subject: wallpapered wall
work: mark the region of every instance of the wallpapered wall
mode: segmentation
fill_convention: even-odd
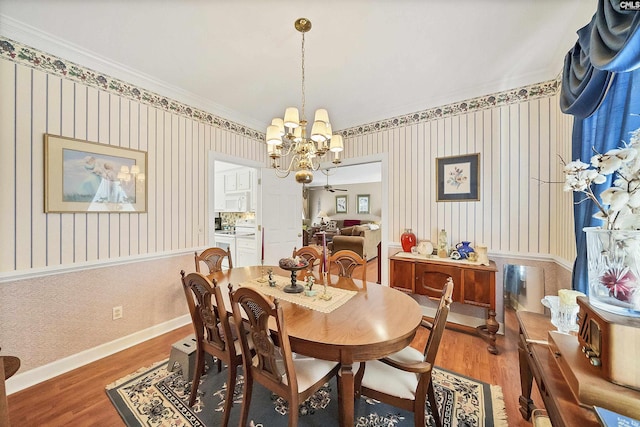
[[[207,193],[205,188],[208,150],[267,164],[260,133],[135,88],[31,49],[27,53],[11,40],[13,50],[6,48],[0,53],[0,181],[4,187],[0,195],[0,235],[4,236],[0,251],[0,340],[4,353],[21,357],[23,369],[13,380],[38,367],[52,375],[54,362],[63,365],[67,359],[149,328],[157,328],[187,314],[178,275],[179,269],[192,270],[192,250],[206,244]],[[388,153],[389,217],[384,231],[390,242],[397,242],[402,229],[412,227],[420,238],[435,237],[436,229],[447,228],[453,240],[485,241],[494,254],[550,255],[565,263],[573,258],[571,199],[556,185],[542,184],[535,179],[558,181],[559,169],[558,153],[566,157],[570,140],[570,119],[559,112],[556,85],[551,91],[539,92],[540,85],[515,90],[513,98],[491,95],[489,104],[476,108],[477,100],[465,101],[462,111],[438,109],[344,131],[346,158]],[[43,133],[55,134],[148,151],[148,212],[139,214],[43,214]],[[481,152],[481,189],[479,202],[435,203],[434,157]],[[124,317],[116,322],[110,320],[112,306],[123,305]],[[80,265],[84,270],[68,272],[65,268]]]
[[[422,119],[418,114],[346,130],[345,158],[357,157],[386,152],[389,157],[388,185],[389,203],[389,218],[385,220],[385,232],[391,242],[397,242],[404,228],[412,228],[419,239],[436,240],[438,229],[447,229],[452,244],[464,240],[487,244],[491,253],[516,254],[540,254],[553,256],[568,264],[573,262],[575,251],[573,231],[572,194],[562,192],[562,165],[559,157],[569,160],[572,118],[560,112],[556,89],[547,97],[526,96],[503,105],[472,108],[473,102],[462,102],[453,107],[429,110],[434,116]],[[480,202],[436,202],[435,158],[480,153]],[[496,97],[487,95],[482,99],[495,102]],[[523,89],[512,93],[534,94]],[[451,112],[457,106],[459,111]]]
[[[333,193],[322,189],[315,190],[309,192],[309,202],[311,217],[311,223],[317,223],[320,221],[317,215],[323,209],[331,220],[357,219],[371,221],[380,221],[381,217],[382,193],[382,186],[380,182],[376,183],[349,184],[347,185],[335,185],[332,187],[348,190],[345,192],[337,191]],[[370,214],[357,214],[357,195],[370,195]],[[336,214],[336,196],[347,196],[347,213]]]

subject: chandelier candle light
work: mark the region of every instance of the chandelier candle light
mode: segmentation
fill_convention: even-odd
[[[285,178],[294,170],[297,183],[307,184],[313,181],[313,171],[320,169],[320,161],[330,152],[334,153],[333,162],[336,166],[341,163],[340,154],[343,149],[343,140],[341,135],[332,133],[332,129],[326,108],[316,110],[310,138],[307,138],[307,122],[305,114],[305,33],[311,30],[311,22],[305,18],[300,18],[295,21],[294,27],[302,34],[301,64],[302,76],[302,102],[301,115],[296,107],[287,107],[283,118],[274,118],[267,128],[266,137],[268,154],[272,161],[271,166],[279,177]]]

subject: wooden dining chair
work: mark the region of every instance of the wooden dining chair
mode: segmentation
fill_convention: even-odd
[[[199,255],[195,251],[195,262],[196,272],[200,272],[200,262],[204,262],[207,266],[209,270],[209,274],[211,274],[222,270],[222,263],[225,257],[228,258],[228,264],[229,268],[233,268],[232,257],[229,247],[227,250],[217,247],[213,247],[205,250]]]
[[[375,399],[400,408],[414,412],[414,426],[425,427],[425,405],[428,400],[436,426],[441,427],[442,425],[436,401],[432,378],[432,372],[438,349],[446,324],[447,317],[450,310],[454,285],[452,279],[448,278],[442,291],[440,302],[432,323],[425,322],[423,325],[431,330],[423,353],[409,346],[389,356],[382,359],[361,364],[356,375],[356,393]]]
[[[243,366],[245,378],[240,426],[246,426],[251,402],[253,383],[255,381],[288,401],[289,407],[289,427],[298,426],[299,405],[318,390],[339,371],[339,363],[301,356],[292,353],[282,308],[276,299],[273,303],[258,291],[247,287],[241,287],[234,292],[230,283],[229,289],[234,319],[242,346],[243,354],[248,354],[249,335],[253,340],[256,357],[243,357]],[[269,328],[270,324],[275,325],[276,331],[272,332]]]
[[[227,392],[224,405],[222,426],[227,426],[232,405],[238,367],[242,365],[241,343],[236,339],[230,323],[231,314],[224,308],[224,302],[220,288],[201,273],[196,272],[185,275],[185,271],[181,271],[182,282],[195,332],[196,342],[196,366],[194,370],[189,406],[195,404],[199,382],[204,369],[205,353],[209,354],[226,364],[228,369]],[[251,354],[250,345],[247,351]]]
[[[329,257],[329,272],[333,271],[332,266],[337,265],[337,272],[339,276],[353,278],[358,278],[362,280],[364,286],[366,287],[366,277],[367,263],[366,258],[362,257],[355,252],[350,250],[340,250]],[[359,267],[360,274],[359,277],[354,277],[354,271]]]
[[[322,262],[322,258],[321,254],[318,250],[313,247],[309,246],[304,246],[299,249],[294,248],[292,255],[293,259],[297,256],[303,258],[308,262],[309,266],[307,269],[308,272],[312,272],[315,266],[318,265],[318,269],[320,269],[320,263]]]

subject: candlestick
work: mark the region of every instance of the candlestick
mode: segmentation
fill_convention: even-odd
[[[325,263],[325,256],[326,258],[324,242],[323,240],[322,256],[321,258],[320,273],[321,275],[324,271]]]
[[[258,279],[257,280],[258,282],[263,283],[267,281],[264,274],[264,260],[265,259],[261,260],[261,277]]]
[[[324,267],[324,271],[328,273],[329,269],[328,266],[328,254],[326,244],[326,233],[323,233],[323,253],[325,253],[324,260],[323,260],[325,264]]]
[[[261,256],[262,264],[264,261],[264,227],[262,227],[262,233],[261,250]]]

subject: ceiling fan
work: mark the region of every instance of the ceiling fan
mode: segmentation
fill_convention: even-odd
[[[321,187],[309,187],[309,190],[316,190],[323,189],[326,191],[332,192],[340,191],[344,192],[349,190],[345,189],[335,188],[333,186],[329,184],[329,176],[327,173],[327,184]]]

